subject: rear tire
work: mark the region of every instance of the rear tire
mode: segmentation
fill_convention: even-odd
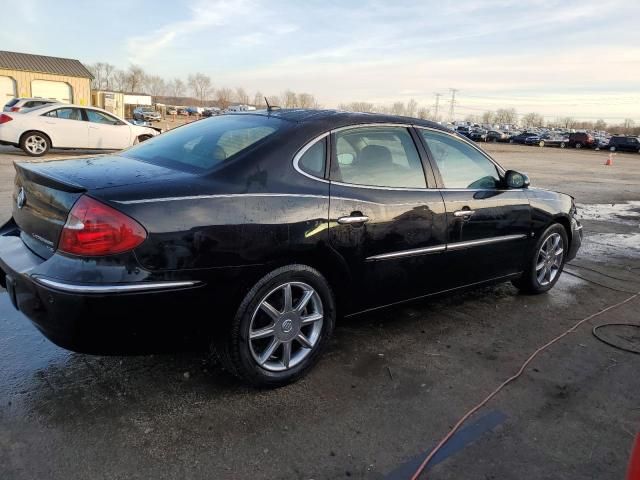
[[[51,147],[51,143],[49,137],[43,133],[38,131],[29,131],[22,135],[20,139],[20,148],[28,155],[34,157],[40,157],[46,154]]]
[[[539,144],[540,147],[544,147],[545,146],[545,142],[544,141],[540,141]]]
[[[614,152],[616,151],[616,147],[615,146],[611,146],[609,149],[610,152]]]
[[[554,223],[547,228],[540,237],[531,253],[522,276],[517,279],[512,281],[513,285],[523,292],[530,294],[540,294],[548,291],[556,284],[563,270],[567,250],[569,245],[566,231],[564,227],[558,223]]]
[[[565,146],[566,146],[564,142],[561,142],[559,146],[561,147],[559,148],[565,148]]]
[[[227,332],[213,343],[213,350],[227,371],[252,386],[266,388],[280,387],[296,381],[305,375],[318,361],[332,334],[335,322],[336,312],[334,296],[326,279],[316,270],[305,265],[296,264],[278,268],[260,279],[245,296]]]
[[[581,149],[582,148],[582,144],[579,142],[575,144],[575,148],[577,149]]]

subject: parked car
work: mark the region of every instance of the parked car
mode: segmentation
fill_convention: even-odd
[[[543,135],[538,143],[539,147],[554,147],[565,148],[568,143],[568,136],[558,135],[552,133],[550,134]]]
[[[45,98],[34,98],[14,98],[5,104],[3,111],[6,112],[20,112],[28,109],[37,107],[48,104],[58,103],[57,100],[46,99]]]
[[[168,107],[166,111],[167,115],[177,115],[178,113],[177,109],[174,107]]]
[[[532,132],[523,132],[513,136],[509,139],[509,143],[525,144],[526,143],[526,139],[530,137],[536,136],[539,134]]]
[[[610,151],[621,151],[636,152],[640,153],[640,140],[638,137],[630,136],[614,136],[611,137],[607,146]]]
[[[487,133],[487,131],[483,129],[476,128],[471,130],[468,137],[472,140],[477,142],[486,141]]]
[[[383,115],[328,111],[276,110],[211,117],[176,129],[115,155],[54,162],[17,164],[12,219],[0,229],[0,276],[13,304],[37,325],[42,333],[60,346],[85,353],[132,353],[166,335],[172,341],[189,334],[211,346],[228,370],[253,385],[275,387],[297,380],[315,364],[328,342],[338,315],[347,316],[407,300],[478,285],[511,280],[521,290],[539,294],[552,288],[581,244],[582,233],[573,199],[568,195],[530,188],[527,175],[504,169],[477,146],[433,122]]]
[[[510,138],[510,134],[506,132],[495,130],[491,130],[487,132],[486,141],[489,142],[508,142]]]
[[[177,114],[183,116],[188,116],[189,114],[188,110],[185,108],[180,108],[177,110]]]
[[[99,108],[65,104],[51,104],[13,114],[6,113],[0,114],[0,144],[11,145],[22,149],[28,156],[42,156],[51,148],[92,149],[122,149],[152,137],[159,133],[156,129],[134,125],[106,111]]]
[[[530,135],[525,138],[523,143],[526,145],[538,145],[541,140],[544,136],[541,134],[536,134],[534,135]]]
[[[573,147],[578,149],[583,148],[596,148],[598,145],[594,136],[588,133],[584,132],[576,132],[569,135],[568,147]]]
[[[204,108],[200,107],[188,107],[187,110],[188,114],[191,116],[201,115],[204,111]]]
[[[133,110],[133,119],[143,121],[147,121],[151,122],[156,121],[161,121],[162,117],[160,113],[156,111],[153,107],[138,107]]]

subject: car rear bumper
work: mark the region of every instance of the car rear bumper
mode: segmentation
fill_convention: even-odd
[[[30,251],[18,236],[0,232],[0,284],[6,288],[12,304],[26,316],[50,340],[61,347],[78,352],[100,354],[144,353],[158,351],[175,350],[178,344],[193,344],[193,338],[202,338],[202,330],[206,324],[198,314],[203,309],[199,302],[207,296],[201,293],[205,282],[185,280],[170,280],[115,283],[79,283],[46,277],[39,273],[46,261]]]

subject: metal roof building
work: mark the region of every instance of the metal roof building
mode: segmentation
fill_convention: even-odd
[[[74,103],[88,106],[91,102],[91,90],[90,86],[93,76],[79,60],[4,51],[0,51],[0,106],[4,105],[10,99],[16,97],[38,97],[55,99],[64,103]]]

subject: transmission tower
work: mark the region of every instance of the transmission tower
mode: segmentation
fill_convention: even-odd
[[[458,89],[450,88],[451,96],[449,113],[450,119],[452,122],[454,120],[455,106],[455,100],[456,94],[459,90]]]

